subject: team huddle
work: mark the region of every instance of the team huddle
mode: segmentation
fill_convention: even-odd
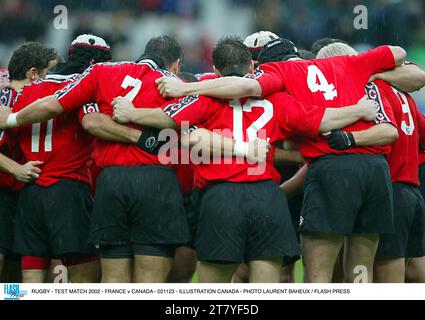
[[[317,41],[311,51],[298,50],[293,43],[270,32],[257,32],[242,42],[237,36],[220,39],[212,53],[213,69],[211,73],[195,75],[181,71],[184,54],[178,42],[169,36],[153,37],[136,62],[113,62],[109,45],[100,37],[82,34],[72,42],[66,62],[52,49],[37,43],[26,43],[15,50],[8,69],[1,72],[0,153],[0,276],[8,260],[14,258],[21,262],[22,281],[28,283],[47,282],[50,265],[57,260],[67,267],[70,283],[141,283],[190,282],[196,271],[202,283],[248,282],[259,283],[293,282],[295,263],[302,258],[305,282],[425,282],[425,204],[420,185],[420,165],[425,163],[425,120],[409,93],[425,87],[425,74],[416,64],[405,62],[406,52],[398,46],[382,46],[360,54],[344,41],[328,38]]]

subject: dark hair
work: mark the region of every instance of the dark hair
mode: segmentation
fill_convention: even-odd
[[[30,42],[22,45],[15,50],[11,59],[8,67],[11,80],[25,80],[27,71],[34,67],[38,71],[48,68],[49,62],[58,58],[57,51],[53,48],[48,48],[43,45],[39,43],[34,42]]]
[[[252,59],[252,55],[248,48],[243,44],[242,40],[238,37],[225,37],[219,41],[213,51],[212,55],[213,63],[215,67],[223,76],[234,75],[240,75],[242,76],[249,73]]]
[[[194,74],[187,72],[180,72],[178,75],[179,78],[183,81],[187,83],[196,82],[198,82],[198,80],[195,76]]]
[[[316,54],[315,56],[311,51],[303,49],[300,49],[298,52],[301,59],[306,60],[311,60],[316,58]]]
[[[344,43],[348,44],[344,41],[339,39],[327,37],[323,38],[322,38],[314,42],[311,48],[311,52],[316,56],[321,49],[326,46],[333,43]]]
[[[93,64],[103,62],[111,61],[112,59],[110,50],[102,48],[93,47],[82,45],[76,45],[70,47],[69,54],[69,61],[65,63],[59,65],[54,71],[55,73],[63,75],[67,75],[71,74],[82,73],[89,67]]]
[[[143,56],[158,56],[163,61],[166,68],[170,68],[176,61],[180,59],[183,63],[184,58],[184,54],[182,49],[178,42],[174,39],[168,36],[163,36],[155,37],[150,39],[146,46],[145,51]]]

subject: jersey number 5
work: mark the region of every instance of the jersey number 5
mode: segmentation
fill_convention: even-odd
[[[258,137],[258,132],[266,126],[269,121],[273,118],[273,104],[266,100],[257,100],[249,99],[242,107],[240,100],[233,100],[231,104],[233,108],[233,131],[234,139],[238,141],[244,141],[243,130],[243,112],[252,112],[252,107],[259,107],[263,109],[264,113],[247,129],[246,134],[248,141],[252,141],[258,138],[264,139],[264,141],[267,137],[263,136]]]
[[[334,84],[329,84],[327,80],[321,70],[315,65],[310,65],[308,68],[308,76],[307,81],[309,89],[314,93],[319,92],[317,91],[323,92],[324,98],[329,101],[333,100],[334,98],[338,96],[337,90],[335,88]]]

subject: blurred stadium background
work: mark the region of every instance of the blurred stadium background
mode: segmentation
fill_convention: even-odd
[[[197,73],[211,70],[210,54],[216,40],[225,35],[238,35],[244,37],[257,30],[269,30],[294,41],[298,47],[308,49],[316,39],[327,36],[340,38],[354,44],[361,50],[380,44],[397,44],[406,48],[409,54],[408,59],[425,68],[425,0],[376,0],[372,1],[346,0],[102,0],[95,1],[80,0],[0,0],[0,67],[6,67],[13,50],[20,43],[31,40],[40,41],[55,47],[64,55],[72,38],[79,34],[89,32],[97,34],[108,39],[113,49],[114,60],[133,60],[140,56],[145,44],[150,37],[167,33],[177,38],[182,44],[185,50],[185,71]],[[368,9],[368,30],[357,30],[353,27],[354,7],[360,4],[366,5]],[[56,16],[52,10],[58,5],[65,5],[69,12],[68,29],[64,30],[55,29],[53,22]],[[421,108],[425,112],[425,92],[423,90],[415,96]]]

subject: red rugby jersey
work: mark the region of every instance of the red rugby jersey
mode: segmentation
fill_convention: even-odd
[[[388,157],[388,162],[390,167],[391,177],[393,182],[401,182],[408,183],[419,186],[419,145],[420,135],[424,136],[425,132],[425,128],[422,121],[419,121],[418,117],[422,116],[411,96],[392,87],[380,79],[376,82],[381,90],[384,92],[391,104],[396,122],[398,126],[398,132],[399,136],[398,140],[393,143],[391,152]]]
[[[111,105],[114,98],[120,96],[126,97],[133,101],[134,105],[141,108],[157,108],[167,101],[159,93],[155,81],[164,76],[175,76],[169,72],[157,68],[157,66],[152,60],[144,60],[139,63],[123,62],[125,63],[107,63],[97,64],[88,69],[80,78],[55,94],[56,97],[64,109],[69,112],[79,108],[83,105],[96,102],[100,112],[113,116],[113,109]],[[95,143],[94,158],[97,165],[102,168],[110,166],[133,166],[161,164],[158,157],[147,153],[143,151],[135,145],[110,142],[97,139]],[[143,130],[143,127],[131,124],[131,127]]]
[[[372,74],[391,69],[395,67],[394,57],[390,49],[386,46],[382,46],[368,52],[354,56],[341,56],[325,59],[310,60],[306,61],[302,60],[263,64],[253,76],[261,85],[264,96],[280,91],[285,91],[305,104],[315,105],[325,107],[341,107],[356,104],[366,93],[372,98],[380,102],[380,117],[378,123],[394,123],[392,112],[390,107],[384,99],[380,97],[377,88],[369,84],[365,94],[365,88]],[[343,151],[336,151],[330,148],[327,141],[323,138],[317,141],[309,139],[298,141],[300,151],[307,160],[329,154],[345,154],[349,153],[370,154],[389,154],[390,148],[386,147],[358,147]],[[365,130],[373,126],[374,122],[359,121],[343,129],[349,132]]]
[[[92,151],[92,138],[82,127],[79,120],[83,107],[70,113],[62,114],[46,122],[23,126],[14,129],[13,134],[17,140],[27,162],[28,161],[42,161],[43,165],[41,166],[42,172],[39,179],[34,182],[42,187],[48,187],[62,180],[68,179],[81,181],[91,185],[90,162],[90,158]],[[33,102],[50,95],[63,88],[78,76],[69,76],[51,75],[42,80],[26,86],[18,96],[13,107],[14,112],[18,112]]]
[[[318,138],[318,133],[325,109],[320,107],[306,107],[285,93],[277,93],[263,100],[247,99],[233,101],[214,99],[202,96],[190,96],[163,106],[163,110],[181,126],[184,121],[190,126],[199,124],[204,128],[215,131],[224,136],[240,141],[251,141],[257,138],[267,139],[272,143],[286,139],[297,134]],[[192,161],[195,165],[195,183],[196,187],[202,188],[209,184],[222,181],[237,182],[250,182],[266,180],[275,180],[279,184],[280,176],[274,167],[273,152],[270,152],[265,165],[249,164],[246,160],[238,164],[235,158],[225,159],[220,157],[218,163],[197,163],[192,157]],[[308,123],[304,120],[308,118]]]

